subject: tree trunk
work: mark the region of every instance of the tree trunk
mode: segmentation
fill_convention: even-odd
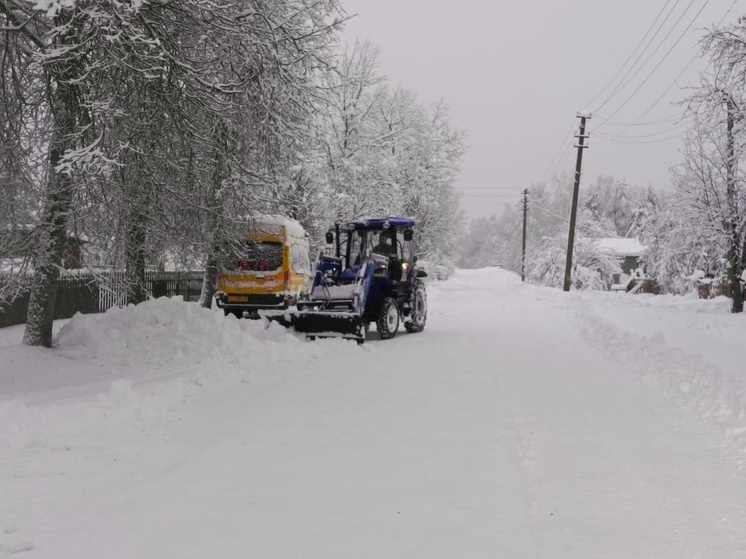
[[[210,254],[208,258],[203,276],[203,281],[202,288],[199,300],[199,304],[201,307],[211,309],[214,296],[217,290],[217,275],[219,266],[218,261],[214,254]]]
[[[731,313],[739,313],[743,312],[744,306],[743,292],[741,286],[741,256],[738,249],[739,241],[735,225],[733,228],[730,248],[728,252],[728,278],[731,288],[731,297],[732,301],[731,308]]]
[[[43,219],[39,226],[36,252],[34,256],[34,272],[27,315],[27,321],[23,339],[25,345],[52,347],[52,334],[57,287],[67,236],[67,222],[72,200],[72,179],[68,174],[57,172],[56,168],[60,161],[65,150],[60,138],[67,131],[63,129],[54,134],[50,148],[49,171],[47,194],[47,205]],[[57,124],[58,128],[64,127],[64,122]]]
[[[226,234],[225,229],[223,183],[229,176],[230,172],[227,160],[228,134],[223,124],[218,122],[212,135],[213,145],[213,174],[207,195],[208,216],[210,247],[206,262],[201,293],[199,303],[203,308],[211,308],[213,299],[217,289],[217,275],[223,260],[222,251]]]
[[[82,63],[73,57],[49,65],[47,69],[49,80],[52,85],[49,89],[53,120],[53,128],[49,151],[49,165],[47,182],[46,205],[42,221],[38,227],[37,245],[34,257],[34,277],[31,288],[26,325],[23,341],[26,345],[52,347],[52,335],[57,286],[67,238],[68,215],[71,209],[73,194],[73,181],[69,171],[59,171],[58,167],[67,150],[75,147],[73,138],[85,116],[80,107],[77,87],[74,83]],[[58,25],[69,23],[70,14],[65,12],[56,19]],[[61,44],[67,43],[67,36],[59,39]],[[69,29],[72,37],[76,30]]]
[[[211,308],[213,299],[217,289],[217,275],[223,260],[222,255],[222,249],[224,245],[225,232],[223,210],[222,181],[222,173],[216,173],[208,193],[209,223],[211,243],[209,253],[207,257],[203,278],[202,290],[199,301],[199,305],[205,308]],[[216,162],[216,166],[221,165],[220,161]]]
[[[731,313],[743,313],[743,295],[741,287],[741,260],[740,249],[741,239],[738,231],[739,213],[736,191],[736,179],[737,163],[735,151],[735,140],[734,136],[735,120],[735,108],[731,98],[728,94],[725,98],[727,109],[727,121],[726,136],[727,144],[726,181],[729,213],[727,222],[729,237],[729,249],[727,254],[728,268],[728,279],[730,284],[732,304]]]
[[[145,301],[147,297],[145,286],[145,278],[147,223],[148,216],[144,207],[143,209],[138,201],[128,201],[125,236],[125,273],[127,288],[127,303],[138,304]]]
[[[137,154],[131,153],[124,157],[121,173],[122,189],[126,202],[125,225],[125,272],[128,304],[138,304],[147,300],[147,295],[145,275],[147,246],[146,247],[151,211],[151,191],[143,175],[139,170],[142,164],[138,159]]]

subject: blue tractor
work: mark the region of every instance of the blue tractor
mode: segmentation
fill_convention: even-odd
[[[363,343],[370,324],[375,322],[380,339],[390,339],[396,335],[401,324],[410,334],[424,330],[427,313],[427,302],[425,288],[422,278],[427,276],[424,270],[418,269],[414,233],[415,221],[407,218],[389,217],[357,220],[335,226],[326,236],[326,242],[334,247],[333,255],[321,253],[318,260],[312,287],[307,298],[297,302],[297,312],[263,312],[268,319],[277,321],[310,337],[342,337]]]

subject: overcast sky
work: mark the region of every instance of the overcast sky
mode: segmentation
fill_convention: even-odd
[[[627,136],[622,144],[593,134],[590,149],[584,153],[583,181],[587,182],[602,174],[625,179],[629,183],[666,188],[669,164],[677,160],[682,128],[673,120],[650,126],[620,127],[611,123],[636,121],[676,79],[677,83],[639,123],[673,118],[682,110],[670,104],[688,95],[682,88],[695,83],[704,64],[698,59],[688,67],[704,29],[719,21],[732,8],[725,21],[731,23],[746,12],[746,0],[709,0],[425,0],[344,0],[345,9],[356,16],[346,25],[346,40],[370,40],[381,48],[381,70],[394,83],[415,91],[423,101],[445,100],[450,107],[453,124],[467,131],[469,146],[458,182],[463,207],[470,217],[501,212],[504,204],[518,200],[520,190],[545,176],[559,150],[557,169],[573,171],[576,151],[570,149],[569,127],[577,125],[576,112],[580,110],[598,111],[591,121],[591,130],[624,105],[598,133]],[[655,37],[628,77],[628,85],[599,110],[612,88],[588,104],[614,77],[648,31],[658,15],[662,14],[643,45]],[[639,91],[626,101],[650,74]],[[668,20],[654,33],[668,14]]]

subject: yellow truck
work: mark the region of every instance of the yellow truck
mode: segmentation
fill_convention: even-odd
[[[251,219],[236,241],[232,259],[218,272],[216,299],[217,306],[223,309],[226,316],[232,314],[239,318],[245,317],[258,318],[258,311],[262,309],[286,309],[307,295],[311,282],[312,268],[309,251],[309,236],[297,221],[282,217],[260,216]]]

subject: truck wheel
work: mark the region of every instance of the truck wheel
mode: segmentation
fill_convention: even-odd
[[[394,337],[398,330],[400,319],[399,308],[394,298],[387,297],[384,301],[379,310],[376,322],[378,332],[381,339],[389,339]]]
[[[224,308],[224,314],[226,317],[230,315],[232,315],[239,319],[243,318],[243,310],[241,309],[232,309]]]
[[[425,326],[427,315],[427,300],[425,286],[421,280],[417,279],[413,283],[410,303],[411,307],[409,320],[405,322],[404,326],[407,332],[412,333],[422,332]]]

